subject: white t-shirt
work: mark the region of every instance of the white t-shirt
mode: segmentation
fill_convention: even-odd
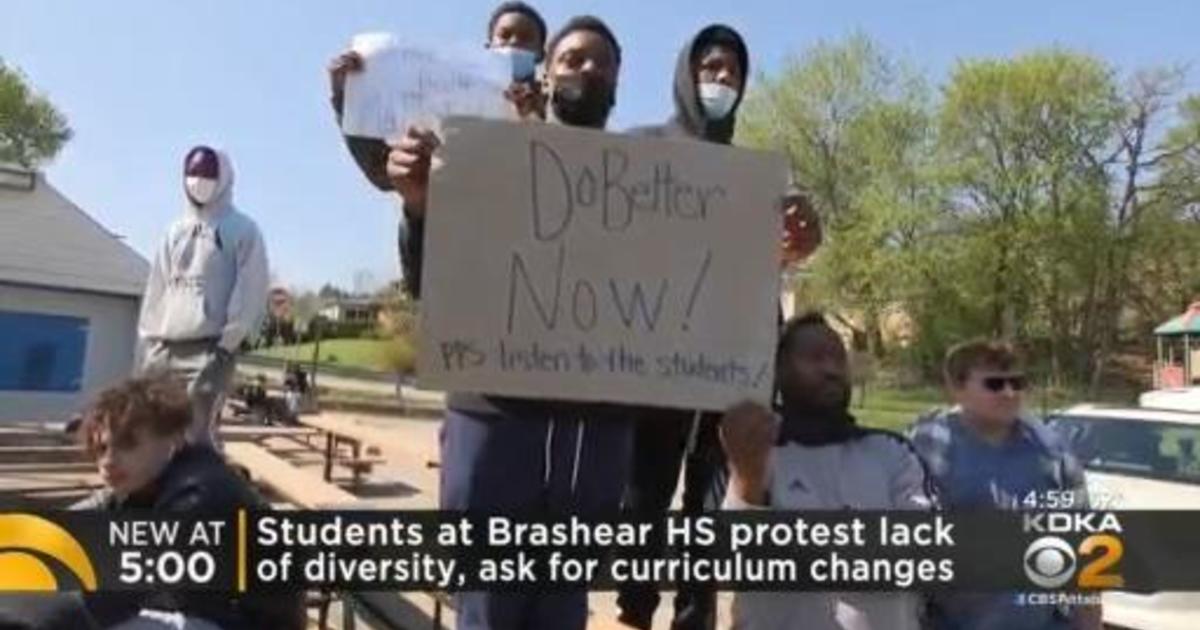
[[[847,442],[816,447],[807,447],[792,443],[772,449],[770,465],[769,506],[749,506],[732,495],[726,496],[725,509],[838,510],[929,509],[931,505],[925,473],[915,453],[898,439],[882,434],[869,434]],[[733,630],[919,630],[920,597],[910,593],[831,592],[741,592],[733,594]]]

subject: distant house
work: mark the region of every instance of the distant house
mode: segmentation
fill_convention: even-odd
[[[294,300],[289,290],[283,287],[272,287],[268,293],[268,315],[278,320],[291,320],[293,317]]]
[[[319,314],[328,321],[343,324],[361,324],[365,326],[375,324],[384,306],[379,299],[368,297],[347,297],[332,300],[319,310]]]
[[[50,185],[42,174],[0,165],[0,421],[62,420],[79,409],[96,391],[129,375],[133,364],[139,303],[149,268],[147,261]]]

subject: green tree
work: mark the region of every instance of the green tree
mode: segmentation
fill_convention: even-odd
[[[960,293],[976,296],[974,319],[985,324],[981,332],[1016,339],[1031,348],[1053,381],[1086,383],[1096,395],[1124,333],[1138,344],[1145,325],[1130,327],[1131,317],[1144,321],[1160,308],[1174,308],[1197,283],[1186,241],[1197,233],[1185,219],[1187,207],[1197,198],[1187,192],[1188,182],[1196,181],[1195,156],[1199,126],[1186,101],[1179,117],[1173,117],[1183,74],[1175,68],[1154,68],[1137,72],[1122,80],[1111,65],[1088,55],[1053,49],[1011,59],[962,61],[950,79],[941,109],[939,138],[952,187],[956,220],[969,243],[968,274]]]
[[[1083,302],[1095,302],[1102,283],[1102,256],[1112,248],[1112,231],[1107,229],[1109,169],[1117,158],[1114,147],[1125,111],[1112,68],[1099,59],[1054,48],[1009,59],[961,61],[950,78],[941,109],[939,138],[955,200],[952,208],[972,254],[966,263],[975,286],[963,290],[976,298],[972,320],[985,322],[981,333],[1026,341],[1047,359],[1049,373],[1059,381],[1072,357],[1079,356],[1078,332],[1088,311]]]
[[[0,61],[0,163],[14,163],[26,168],[34,168],[52,159],[73,135],[64,116],[58,111],[50,101],[32,89],[23,74]]]
[[[1200,297],[1200,249],[1194,246],[1200,239],[1200,97],[1192,96],[1181,101],[1156,153],[1149,158],[1152,167],[1159,167],[1159,177],[1141,188],[1146,202],[1136,229],[1144,254],[1129,259],[1128,307],[1136,314],[1135,334],[1147,336],[1155,325],[1180,312],[1191,302]]]
[[[920,266],[918,245],[935,221],[939,195],[931,154],[934,128],[928,88],[920,76],[888,57],[870,38],[858,33],[841,42],[820,43],[802,55],[789,60],[778,76],[757,78],[739,122],[739,143],[783,151],[791,157],[796,181],[808,191],[826,229],[826,243],[811,263],[812,273],[805,278],[814,302],[830,310],[856,329],[856,346],[877,354],[881,352],[879,319],[884,310],[903,298]]]
[[[1182,85],[1183,73],[1179,68],[1161,67],[1136,72],[1129,78],[1122,97],[1122,116],[1114,141],[1115,149],[1107,161],[1100,164],[1107,174],[1109,195],[1106,226],[1108,233],[1099,268],[1099,290],[1090,293],[1082,308],[1085,315],[1082,337],[1088,351],[1085,362],[1091,393],[1096,393],[1121,333],[1135,293],[1152,278],[1142,276],[1140,267],[1145,258],[1162,256],[1156,248],[1170,245],[1161,241],[1162,229],[1174,230],[1183,224],[1171,218],[1176,214],[1172,199],[1177,186],[1163,167],[1173,159],[1195,151],[1197,128],[1184,117],[1181,123],[1172,118]],[[1156,298],[1162,302],[1178,301],[1160,293]]]
[[[949,345],[974,335],[1010,337],[1031,351],[1036,368],[1056,384],[1089,384],[1094,394],[1123,343],[1146,345],[1148,328],[1200,296],[1200,179],[1200,97],[1181,98],[1182,72],[1172,67],[1152,68],[1124,76],[1101,58],[1055,48],[1009,58],[964,60],[955,67],[937,100],[920,77],[882,52],[868,37],[857,34],[837,43],[821,43],[787,62],[778,74],[756,80],[740,121],[739,142],[787,152],[797,181],[808,190],[826,228],[826,242],[803,276],[805,296],[857,328],[856,348],[877,353],[880,314],[900,308],[916,322],[917,339],[908,357],[931,375]]]
[[[352,296],[350,292],[330,283],[325,283],[319,288],[317,295],[323,300],[338,300],[348,298]]]
[[[410,375],[415,371],[417,356],[417,303],[396,284],[376,293],[383,304],[380,321],[379,337],[386,340],[383,356],[383,368],[401,377]]]

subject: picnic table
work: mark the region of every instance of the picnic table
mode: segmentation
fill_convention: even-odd
[[[415,449],[407,445],[390,432],[363,425],[352,421],[343,421],[321,416],[302,416],[299,421],[303,425],[320,431],[326,435],[324,478],[328,481],[332,479],[333,465],[338,464],[351,468],[355,475],[355,483],[359,482],[359,476],[365,472],[369,472],[374,465],[386,463],[388,459],[409,459],[420,456]],[[339,456],[338,449],[343,444],[351,446],[352,457],[344,458]]]
[[[295,466],[256,444],[249,442],[232,442],[225,445],[225,456],[231,462],[243,467],[249,471],[253,480],[300,507],[310,509],[334,509],[359,503],[357,497],[342,489],[321,479],[310,472]]]

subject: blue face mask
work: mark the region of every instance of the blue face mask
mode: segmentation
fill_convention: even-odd
[[[488,48],[491,53],[504,59],[504,63],[511,68],[513,82],[526,82],[534,79],[537,64],[536,55],[531,51],[519,48],[509,47]]]

